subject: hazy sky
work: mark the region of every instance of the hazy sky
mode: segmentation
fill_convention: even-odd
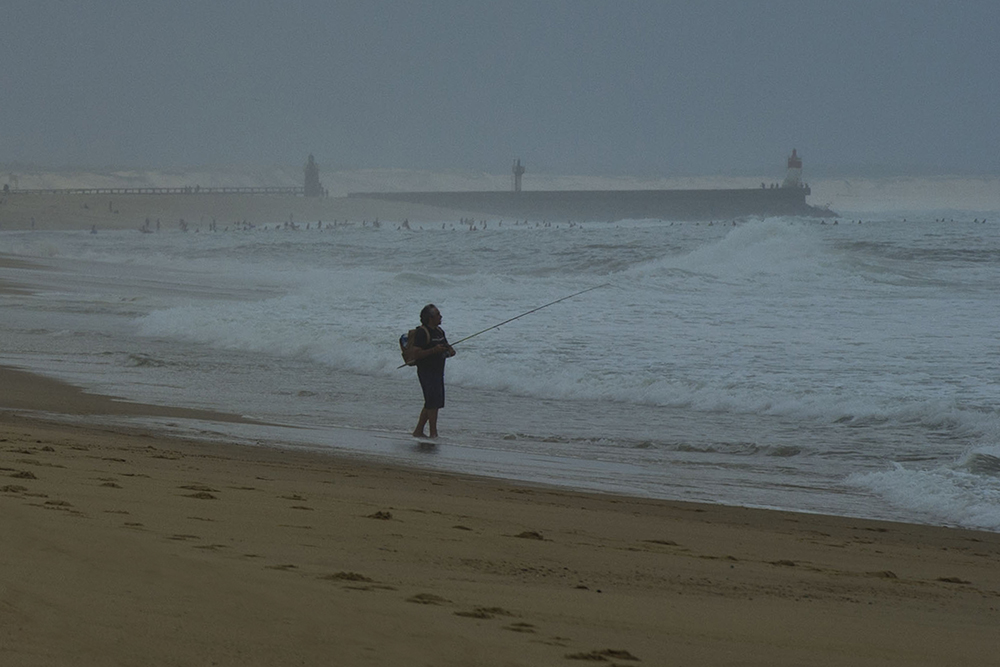
[[[570,0],[437,1],[249,0],[90,1],[8,0],[0,14],[0,164],[18,162],[47,166],[176,167],[206,165],[300,165],[311,151],[324,169],[383,167],[471,170],[504,173],[518,156],[536,173],[645,175],[779,173],[792,146],[804,155],[807,170],[1000,173],[1000,0],[659,1],[649,2]]]

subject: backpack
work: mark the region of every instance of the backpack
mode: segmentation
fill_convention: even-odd
[[[413,358],[413,352],[417,349],[414,344],[416,329],[412,329],[400,336],[399,343],[402,357],[405,365],[410,366],[416,365],[416,359]],[[425,326],[421,325],[419,328],[424,330],[427,337],[427,341],[431,341],[431,335],[429,331]]]

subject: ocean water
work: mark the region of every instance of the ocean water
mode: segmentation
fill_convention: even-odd
[[[208,233],[66,232],[0,232],[0,252],[33,260],[45,269],[0,269],[0,277],[35,286],[35,294],[0,296],[0,363],[30,369],[126,399],[229,411],[267,421],[270,427],[146,419],[155,428],[260,446],[305,447],[414,465],[625,494],[1000,530],[1000,213],[945,212],[913,211],[824,221],[782,218],[715,223],[637,221],[552,226],[491,221],[473,231],[455,221],[415,224],[410,232],[391,223],[293,231],[275,229]],[[566,295],[603,285],[463,342],[447,365],[447,405],[440,414],[441,442],[427,447],[409,437],[422,403],[414,369],[399,367],[398,335],[415,326],[421,306],[436,303],[452,342]]]

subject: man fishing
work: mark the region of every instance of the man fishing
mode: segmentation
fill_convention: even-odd
[[[423,308],[420,314],[421,326],[400,337],[400,345],[403,349],[404,364],[397,368],[416,365],[425,403],[419,417],[418,423],[413,433],[413,437],[424,437],[424,426],[429,424],[431,438],[437,437],[437,412],[444,404],[444,368],[446,358],[454,356],[455,351],[453,346],[560,302],[609,285],[604,284],[588,288],[553,301],[520,314],[465,337],[453,344],[449,344],[443,331],[440,327],[442,319],[440,312],[432,303]]]
[[[424,398],[424,405],[420,413],[418,423],[412,435],[416,437],[428,437],[423,434],[425,425],[429,426],[429,438],[438,437],[437,424],[438,410],[445,405],[444,374],[446,358],[456,355],[455,350],[448,342],[444,332],[440,327],[442,317],[437,307],[429,303],[421,311],[420,316],[421,326],[414,330],[410,359],[415,363]]]

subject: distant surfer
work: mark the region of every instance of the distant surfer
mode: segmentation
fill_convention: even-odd
[[[424,398],[424,405],[420,413],[418,423],[413,432],[414,437],[424,437],[424,426],[429,425],[429,437],[434,438],[438,437],[437,426],[438,410],[445,405],[444,371],[446,358],[456,355],[455,351],[446,338],[445,333],[440,327],[442,317],[437,307],[429,303],[421,311],[420,316],[421,326],[413,331],[412,351],[410,354],[415,363]]]

